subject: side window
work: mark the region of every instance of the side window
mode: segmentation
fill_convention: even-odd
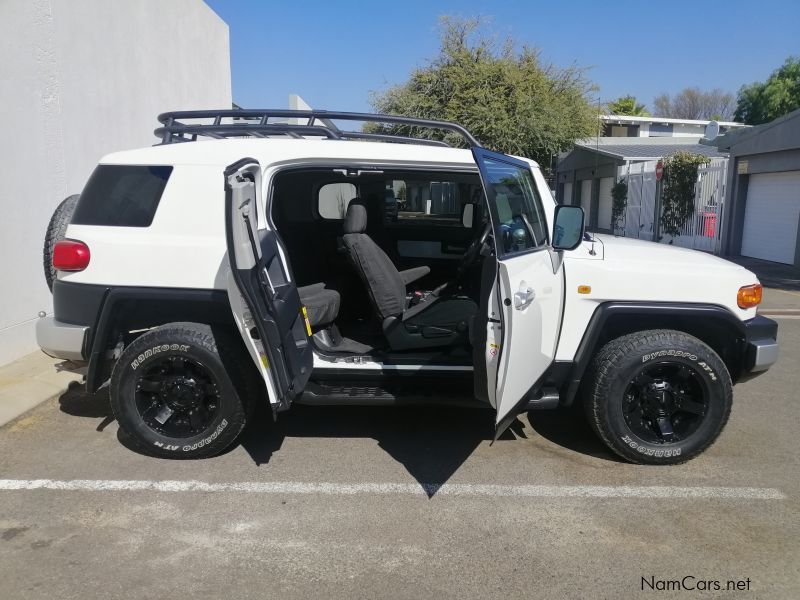
[[[461,214],[463,204],[471,202],[473,184],[455,181],[439,180],[420,180],[404,179],[387,181],[384,196],[384,213],[386,222],[401,225],[410,224],[428,226],[462,227]]]
[[[355,185],[351,183],[330,183],[322,186],[319,190],[317,202],[318,210],[320,216],[325,219],[341,220],[345,218],[349,202],[358,195],[357,189]]]
[[[541,202],[530,168],[522,168],[506,162],[485,158],[483,162],[488,180],[490,202],[493,206],[493,215],[498,237],[498,249],[505,255],[540,247],[547,243],[547,227]]]
[[[169,166],[147,166],[99,165],[94,171],[81,193],[71,223],[84,225],[138,227],[147,227],[151,225],[158,205],[173,168]]]

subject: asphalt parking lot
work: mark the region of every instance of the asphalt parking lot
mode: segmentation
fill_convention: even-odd
[[[732,417],[720,440],[707,453],[686,465],[666,468],[632,466],[615,460],[573,414],[540,412],[521,418],[512,433],[491,446],[491,413],[435,409],[297,408],[274,425],[263,422],[249,429],[243,444],[214,459],[190,462],[161,460],[134,454],[125,445],[102,397],[88,397],[74,389],[0,428],[0,597],[7,598],[304,598],[540,597],[545,598],[711,597],[792,598],[800,597],[800,471],[795,437],[800,415],[800,318],[780,319],[781,361],[767,374],[736,388]],[[697,588],[702,580],[741,581],[750,591],[673,593],[642,588],[642,578],[655,582],[680,580]]]

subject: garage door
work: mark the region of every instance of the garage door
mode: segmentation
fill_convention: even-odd
[[[563,184],[563,193],[561,203],[564,204],[571,204],[572,200],[572,182],[567,182]]]
[[[741,255],[787,264],[794,264],[798,227],[800,219],[800,171],[789,171],[779,173],[757,174],[750,176],[745,211]]]
[[[590,223],[591,203],[592,179],[581,181],[580,196],[580,204],[584,211],[585,215],[585,222],[588,227]]]
[[[612,197],[611,192],[614,182],[612,177],[606,178],[601,178],[599,182],[599,191],[598,220],[597,225],[599,229],[612,230]]]

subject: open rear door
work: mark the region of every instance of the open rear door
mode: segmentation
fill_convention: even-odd
[[[228,293],[234,318],[247,347],[262,373],[266,384],[273,410],[286,410],[295,396],[302,392],[311,374],[313,363],[313,351],[309,340],[310,328],[280,240],[276,232],[268,228],[266,219],[260,218],[262,187],[260,166],[255,159],[243,159],[225,169],[225,204],[227,248],[230,266]]]
[[[477,385],[486,385],[486,390],[475,390],[478,396],[487,398],[496,408],[496,439],[525,407],[540,394],[544,375],[553,362],[560,329],[564,292],[564,276],[561,261],[552,259],[548,228],[542,203],[529,163],[514,158],[475,147],[472,151],[479,168],[488,203],[495,246],[494,257],[487,257],[486,261],[496,261],[484,266],[481,311],[476,326],[476,344],[482,344],[483,348],[475,348],[475,377]]]

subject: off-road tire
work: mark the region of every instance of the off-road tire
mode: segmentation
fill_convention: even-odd
[[[590,377],[584,399],[584,405],[590,425],[603,442],[614,452],[628,461],[639,464],[672,465],[688,461],[709,448],[717,438],[728,420],[732,403],[732,385],[730,375],[724,363],[714,350],[700,340],[688,334],[672,330],[648,330],[625,335],[609,342],[595,356],[589,373]],[[665,360],[687,366],[707,392],[707,408],[698,429],[681,441],[655,443],[638,436],[626,421],[623,412],[623,399],[629,384],[641,372]]]
[[[153,329],[135,339],[123,352],[113,370],[109,389],[112,409],[122,431],[126,434],[135,448],[145,454],[176,459],[204,458],[219,454],[235,442],[244,428],[261,390],[253,388],[254,378],[247,354],[227,331],[196,323],[170,323]],[[152,361],[163,360],[165,356],[176,356],[198,362],[210,372],[217,384],[219,404],[212,422],[201,432],[191,437],[169,437],[156,431],[148,425],[137,407],[136,396],[138,376],[147,370]]]
[[[50,219],[46,232],[43,249],[43,265],[45,278],[48,288],[52,291],[53,283],[56,278],[56,269],[54,269],[52,263],[54,247],[57,242],[64,239],[67,227],[72,219],[79,196],[76,194],[68,197],[59,204]]]

